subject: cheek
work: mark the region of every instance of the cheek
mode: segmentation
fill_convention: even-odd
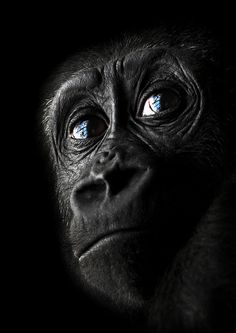
[[[74,155],[70,160],[66,159],[62,162],[64,163],[59,165],[55,172],[56,174],[56,186],[55,190],[58,195],[59,200],[65,203],[63,207],[70,206],[70,197],[73,189],[79,181],[83,176],[83,174],[89,174],[90,166],[89,168],[88,161],[87,163],[88,158],[83,160],[83,162],[81,162],[81,158],[79,154],[78,155]]]

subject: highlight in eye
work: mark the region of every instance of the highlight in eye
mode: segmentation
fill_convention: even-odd
[[[99,136],[105,132],[107,128],[107,125],[104,120],[99,117],[94,116],[90,116],[77,121],[72,128],[70,132],[70,137],[77,140],[83,140]]]
[[[164,90],[159,93],[153,95],[148,98],[145,103],[141,116],[146,117],[154,116],[159,113],[162,112],[166,111],[170,109],[175,109],[179,106],[180,102],[180,98],[178,94],[171,90],[166,90],[168,89]]]

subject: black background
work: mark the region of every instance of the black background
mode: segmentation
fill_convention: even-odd
[[[113,326],[114,318],[107,318],[107,312],[99,308],[80,293],[76,292],[63,264],[57,234],[57,222],[53,213],[51,191],[48,180],[49,174],[45,171],[44,160],[40,150],[40,134],[37,124],[42,88],[52,70],[70,54],[87,46],[100,43],[120,35],[124,31],[139,31],[143,29],[157,27],[161,24],[178,24],[183,25],[196,23],[214,31],[228,47],[235,48],[235,23],[234,10],[225,3],[210,5],[189,1],[188,5],[170,4],[137,3],[132,7],[127,8],[125,3],[114,2],[102,7],[91,3],[72,5],[65,3],[49,8],[46,3],[15,7],[3,11],[2,15],[5,19],[2,31],[5,45],[2,52],[10,63],[3,61],[2,68],[6,70],[9,83],[3,82],[6,89],[4,96],[6,121],[2,117],[3,141],[9,143],[6,154],[3,160],[10,174],[6,192],[6,215],[3,219],[3,226],[7,225],[7,232],[3,231],[4,256],[7,262],[2,274],[7,278],[3,286],[3,306],[7,310],[4,314],[8,328],[21,329],[32,332],[45,329],[66,329],[70,332],[73,328],[81,332],[100,331],[103,326],[111,332],[119,331],[118,325]],[[4,183],[5,173],[1,182]]]

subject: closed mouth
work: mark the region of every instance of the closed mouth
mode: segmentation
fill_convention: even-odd
[[[138,228],[131,228],[116,230],[99,237],[89,244],[77,254],[79,261],[83,260],[86,256],[90,254],[98,248],[103,245],[112,241],[117,241],[122,237],[125,235],[131,235],[135,238],[137,236],[141,234],[147,234],[151,231],[146,228],[140,228],[136,227]]]

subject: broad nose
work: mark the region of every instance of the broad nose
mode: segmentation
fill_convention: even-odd
[[[93,163],[88,177],[78,182],[73,191],[71,199],[72,206],[74,213],[83,210],[89,211],[93,206],[99,205],[103,202],[110,199],[128,187],[134,178],[140,170],[137,168],[128,166],[122,158],[119,152],[111,150],[112,151],[105,151],[97,155]]]
[[[119,152],[117,151],[110,150],[108,151],[104,151],[98,154],[95,159],[91,169],[91,176],[97,179],[100,178],[106,178],[106,177],[110,172],[114,172],[118,168],[121,163],[121,157]]]

